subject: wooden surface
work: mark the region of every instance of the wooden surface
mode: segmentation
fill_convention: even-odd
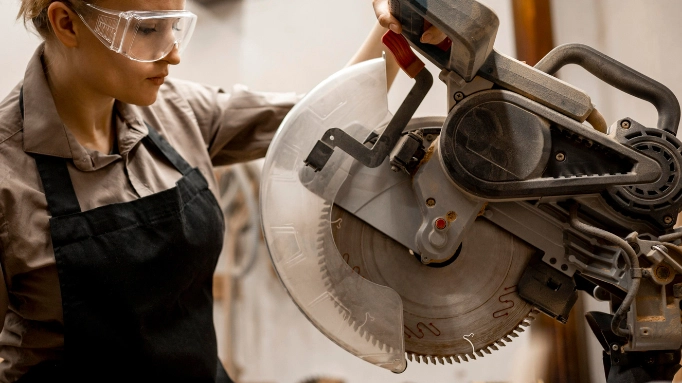
[[[549,0],[512,0],[513,13],[517,51],[517,59],[533,66],[543,58],[554,46],[550,4]]]

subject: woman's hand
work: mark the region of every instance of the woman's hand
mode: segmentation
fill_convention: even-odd
[[[390,12],[389,0],[372,0],[375,13],[380,25],[391,30],[396,33],[402,33],[402,27],[400,23]],[[437,45],[444,41],[446,37],[446,35],[434,26],[430,26],[423,34],[421,38],[421,42]]]

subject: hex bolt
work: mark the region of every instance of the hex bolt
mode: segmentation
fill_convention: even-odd
[[[629,129],[631,126],[631,122],[628,120],[623,120],[620,125],[622,129]]]
[[[435,135],[431,134],[427,134],[425,137],[425,140],[428,141],[433,141],[435,139]]]
[[[428,198],[426,201],[426,205],[430,207],[432,207],[436,205],[436,200],[433,198]]]
[[[663,220],[666,225],[669,225],[673,223],[673,221],[674,221],[672,216],[666,215]]]
[[[456,101],[460,101],[464,99],[464,94],[461,92],[457,92],[456,94],[455,92],[454,98]]]
[[[558,152],[560,153],[557,153],[555,158],[556,158],[557,161],[561,162],[565,161],[566,157],[564,153],[562,152]]]

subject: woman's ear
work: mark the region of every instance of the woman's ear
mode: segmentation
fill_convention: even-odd
[[[47,13],[51,28],[55,36],[64,46],[72,48],[78,46],[78,35],[79,29],[77,24],[78,15],[74,12],[64,3],[57,1],[50,4]]]

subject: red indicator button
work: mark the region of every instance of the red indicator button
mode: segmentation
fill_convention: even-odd
[[[435,222],[435,228],[439,230],[444,230],[447,226],[447,222],[446,220],[442,218],[438,218]]]

